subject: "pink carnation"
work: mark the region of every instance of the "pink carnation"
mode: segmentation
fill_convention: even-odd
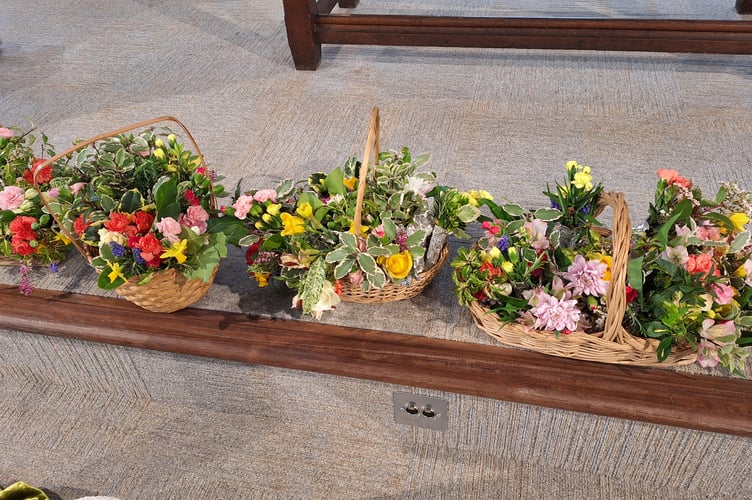
[[[14,131],[5,127],[0,127],[0,138],[10,138],[14,137]]]
[[[77,195],[80,191],[82,189],[88,184],[84,182],[78,182],[76,183],[75,183],[70,186],[71,192],[75,195]]]
[[[712,285],[712,289],[716,297],[715,300],[719,305],[724,305],[729,304],[732,300],[734,296],[734,289],[730,286],[726,284],[722,283],[717,283]]]
[[[6,186],[0,193],[0,209],[5,210],[15,210],[22,204],[25,199],[24,190],[16,186]]]
[[[175,243],[179,241],[179,235],[182,229],[180,223],[171,217],[163,217],[156,225],[156,229],[166,238],[172,243]]]
[[[209,215],[201,205],[191,205],[186,211],[186,213],[180,216],[180,224],[190,228],[199,234],[204,234],[207,229],[207,222],[209,218]]]
[[[234,209],[236,217],[241,220],[245,219],[250,209],[254,202],[254,197],[247,195],[241,195],[232,205]]]
[[[272,189],[265,189],[257,191],[253,196],[253,199],[258,202],[262,203],[266,201],[271,201],[272,203],[276,203],[276,194],[277,196],[276,190]]]

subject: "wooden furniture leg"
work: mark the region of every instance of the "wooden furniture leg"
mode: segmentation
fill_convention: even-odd
[[[299,70],[315,70],[319,65],[321,58],[321,43],[315,40],[313,18],[318,12],[317,0],[283,0],[287,37],[295,67]]]
[[[743,14],[752,14],[752,0],[737,0],[736,5],[736,9],[738,13]]]

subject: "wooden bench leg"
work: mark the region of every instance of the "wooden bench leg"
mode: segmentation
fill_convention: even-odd
[[[752,14],[752,0],[737,0],[736,5],[736,9],[738,13],[743,14]]]
[[[319,66],[321,58],[321,44],[316,42],[314,35],[313,17],[318,13],[317,0],[283,0],[285,22],[288,42],[296,69],[301,70],[314,70]]]

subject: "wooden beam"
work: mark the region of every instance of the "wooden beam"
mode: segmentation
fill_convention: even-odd
[[[659,19],[576,19],[437,17],[433,16],[320,14],[313,17],[315,39],[322,44],[355,44],[378,45],[475,47],[541,49],[596,50],[670,52],[752,54],[752,21],[663,20]]]
[[[0,288],[0,328],[118,345],[322,373],[444,391],[666,425],[752,437],[752,381],[686,374],[666,369],[621,366],[578,361],[496,346],[466,343],[364,329],[354,329],[307,321],[282,320],[209,310],[189,309],[170,314],[151,313],[120,299],[42,290],[35,290],[29,298],[21,295],[15,287],[4,285]]]

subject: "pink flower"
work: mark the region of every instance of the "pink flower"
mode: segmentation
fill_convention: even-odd
[[[734,296],[734,289],[730,286],[726,284],[722,283],[717,283],[712,285],[712,289],[715,295],[715,300],[719,305],[723,305],[727,304],[731,302]]]
[[[179,235],[182,229],[180,223],[171,217],[163,217],[156,225],[156,229],[165,237],[172,243],[176,243],[180,240]]]
[[[538,329],[560,331],[568,334],[577,329],[577,325],[580,318],[580,311],[577,307],[577,301],[573,299],[564,299],[560,300],[553,296],[543,293],[537,294],[537,305],[530,310],[530,311],[536,318],[534,327]]]
[[[5,127],[0,127],[0,138],[10,138],[14,137],[14,131]]]
[[[537,250],[546,250],[550,246],[548,238],[546,236],[547,224],[543,221],[539,219],[533,219],[532,221],[525,223],[524,227],[531,239],[531,247]]]
[[[350,283],[354,286],[360,286],[364,278],[363,274],[360,270],[356,270],[358,271],[353,272],[348,275],[348,279]]]
[[[6,186],[0,193],[0,209],[5,210],[15,210],[25,201],[24,190],[16,186]]]
[[[721,236],[719,228],[714,226],[698,226],[696,232],[697,237],[702,240],[706,240],[717,241],[721,239]]]
[[[75,183],[70,186],[71,192],[75,195],[77,195],[80,191],[82,189],[88,184],[84,182],[78,182],[76,183]]]
[[[382,238],[385,236],[385,232],[383,228],[383,224],[382,224],[378,226],[374,228],[373,227],[372,234],[374,235],[378,238]]]
[[[736,326],[733,321],[721,321],[717,323],[712,319],[705,319],[702,323],[700,334],[704,339],[710,340],[717,344],[722,345],[730,342],[734,342],[737,337]]]
[[[715,344],[704,339],[703,339],[698,343],[697,354],[697,363],[704,368],[710,368],[714,367],[719,363],[718,348]]]
[[[569,285],[575,295],[580,295],[582,294],[596,296],[606,295],[608,283],[603,278],[608,266],[599,260],[594,260],[586,261],[582,255],[577,255],[574,261],[569,267],[567,271],[561,275],[569,281]]]
[[[487,232],[489,236],[493,236],[499,233],[500,232],[500,228],[498,226],[494,225],[489,221],[483,221],[481,225],[482,229]]]
[[[685,265],[686,270],[690,273],[695,274],[695,273],[702,274],[705,278],[710,272],[713,268],[713,276],[720,276],[720,271],[717,266],[716,266],[711,253],[701,253],[699,254],[693,254],[689,255]]]
[[[181,225],[188,227],[195,231],[198,234],[204,234],[207,229],[207,222],[209,218],[209,215],[201,205],[193,205],[188,207],[185,214],[181,215],[179,221]]]
[[[238,219],[243,220],[245,219],[250,209],[254,202],[253,196],[245,195],[241,195],[232,205],[235,211],[235,215]]]
[[[52,198],[57,198],[59,195],[59,190],[56,188],[52,188],[48,193],[48,195]]]
[[[277,192],[273,189],[266,189],[257,191],[253,196],[253,199],[258,202],[262,203],[266,201],[271,201],[272,203],[276,203],[276,198]]]

